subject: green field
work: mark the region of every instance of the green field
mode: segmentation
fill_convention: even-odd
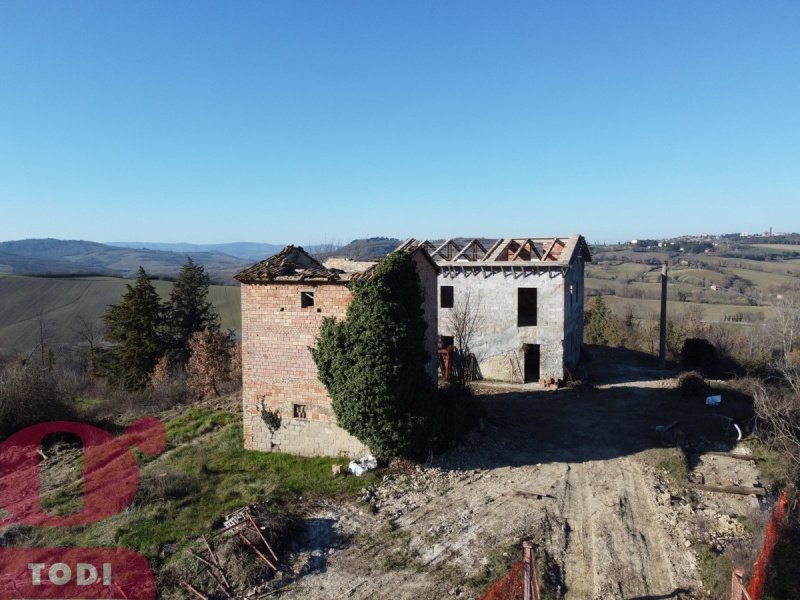
[[[668,311],[671,316],[679,316],[698,310],[708,322],[759,321],[771,315],[770,305],[782,289],[797,285],[800,277],[800,259],[756,260],[707,254],[674,256],[670,258],[668,287],[670,296]],[[645,261],[655,257],[649,253],[639,253],[623,250],[619,251],[605,251],[597,254],[600,262],[587,265],[585,282],[588,293],[602,293],[616,313],[622,316],[632,310],[636,318],[648,318],[659,313],[660,277],[661,267],[632,260]],[[712,290],[710,285],[723,286],[733,274],[744,280],[744,294],[738,289]],[[775,245],[774,250],[800,252],[800,246]],[[680,291],[688,301],[674,300]],[[700,298],[702,302],[691,301]]]
[[[778,253],[787,253],[800,252],[800,245],[796,244],[753,244],[753,247],[777,252]]]
[[[695,311],[699,311],[704,321],[717,323],[729,321],[740,314],[751,321],[759,321],[770,316],[770,307],[736,305],[724,304],[705,304],[671,301],[668,304],[668,312],[669,318],[680,316],[685,316]],[[613,296],[603,296],[606,301],[618,315],[625,315],[631,309],[636,318],[644,319],[653,318],[657,319],[660,311],[660,301],[656,299],[638,299]]]
[[[49,346],[53,347],[75,343],[81,339],[76,331],[80,326],[80,317],[99,326],[101,317],[109,305],[118,302],[130,280],[112,277],[37,277],[0,275],[0,352],[17,351],[24,352],[36,346],[39,330],[39,323],[43,322]],[[239,287],[233,286],[217,286],[210,286],[209,296],[220,315],[223,327],[239,331],[241,324]],[[162,298],[167,299],[173,283],[164,281],[152,281]]]

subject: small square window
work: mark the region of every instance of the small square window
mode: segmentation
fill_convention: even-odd
[[[315,304],[314,292],[302,291],[300,294],[301,304],[301,308],[309,308],[314,306]]]
[[[293,404],[293,417],[299,419],[307,419],[306,412],[306,405],[302,404]]]
[[[440,308],[453,308],[454,304],[454,291],[453,286],[440,286]]]

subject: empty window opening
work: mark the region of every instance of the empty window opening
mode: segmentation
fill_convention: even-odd
[[[454,291],[453,286],[440,286],[440,308],[452,308],[454,305]]]
[[[524,346],[524,382],[538,382],[540,378],[540,346],[537,344],[528,344]]]
[[[306,405],[302,404],[293,404],[293,417],[299,419],[307,419],[306,412]]]
[[[314,292],[303,291],[300,295],[301,297],[301,308],[306,308],[313,307],[315,304]]]
[[[533,326],[537,325],[537,288],[518,288],[518,326]]]
[[[446,349],[454,345],[454,336],[439,336],[439,348]]]

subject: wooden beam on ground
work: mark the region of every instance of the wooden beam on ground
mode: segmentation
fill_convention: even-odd
[[[207,596],[204,595],[190,584],[184,581],[181,581],[181,584],[189,591],[196,596],[202,600],[209,600]]]
[[[705,485],[699,484],[693,484],[692,488],[700,491],[724,493],[731,494],[765,496],[767,491],[762,487],[750,487],[728,486]]]
[[[208,540],[205,536],[200,536],[205,545],[209,554],[210,558],[212,562],[216,567],[222,580],[226,589],[230,591],[234,591],[232,587],[226,578],[224,570],[218,558],[212,548]],[[213,571],[211,575],[214,575]]]
[[[702,452],[698,451],[697,453],[701,456],[709,455],[710,456],[718,456],[730,458],[738,460],[751,461],[755,462],[759,459],[751,455],[746,455],[727,452]]]
[[[239,535],[244,542],[269,566],[275,571],[278,570],[276,566],[239,530]]]
[[[550,494],[532,491],[522,490],[517,489],[514,494],[524,497],[539,499],[545,498],[556,499],[556,497]]]
[[[255,521],[251,515],[248,511],[246,515],[250,522],[252,527],[259,536],[270,553],[274,559],[277,564],[278,558],[263,534]]]

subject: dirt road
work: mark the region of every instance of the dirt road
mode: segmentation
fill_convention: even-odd
[[[688,432],[707,430],[706,407],[694,400],[680,399],[660,381],[618,381],[594,390],[545,392],[509,387],[481,387],[482,399],[491,412],[487,428],[414,474],[391,476],[368,497],[369,504],[317,506],[312,515],[326,526],[312,534],[300,549],[295,566],[306,574],[286,586],[281,598],[476,598],[497,573],[497,563],[508,562],[502,553],[517,555],[520,539],[532,538],[545,570],[546,583],[553,596],[567,600],[669,598],[708,598],[701,582],[695,544],[698,518],[716,528],[717,504],[696,494],[694,503],[675,502],[653,457],[669,451],[655,433],[654,426],[684,417]],[[727,535],[732,536],[730,513],[743,514],[754,508],[752,497],[725,498]],[[758,473],[743,460],[739,462],[741,485],[754,484]]]

